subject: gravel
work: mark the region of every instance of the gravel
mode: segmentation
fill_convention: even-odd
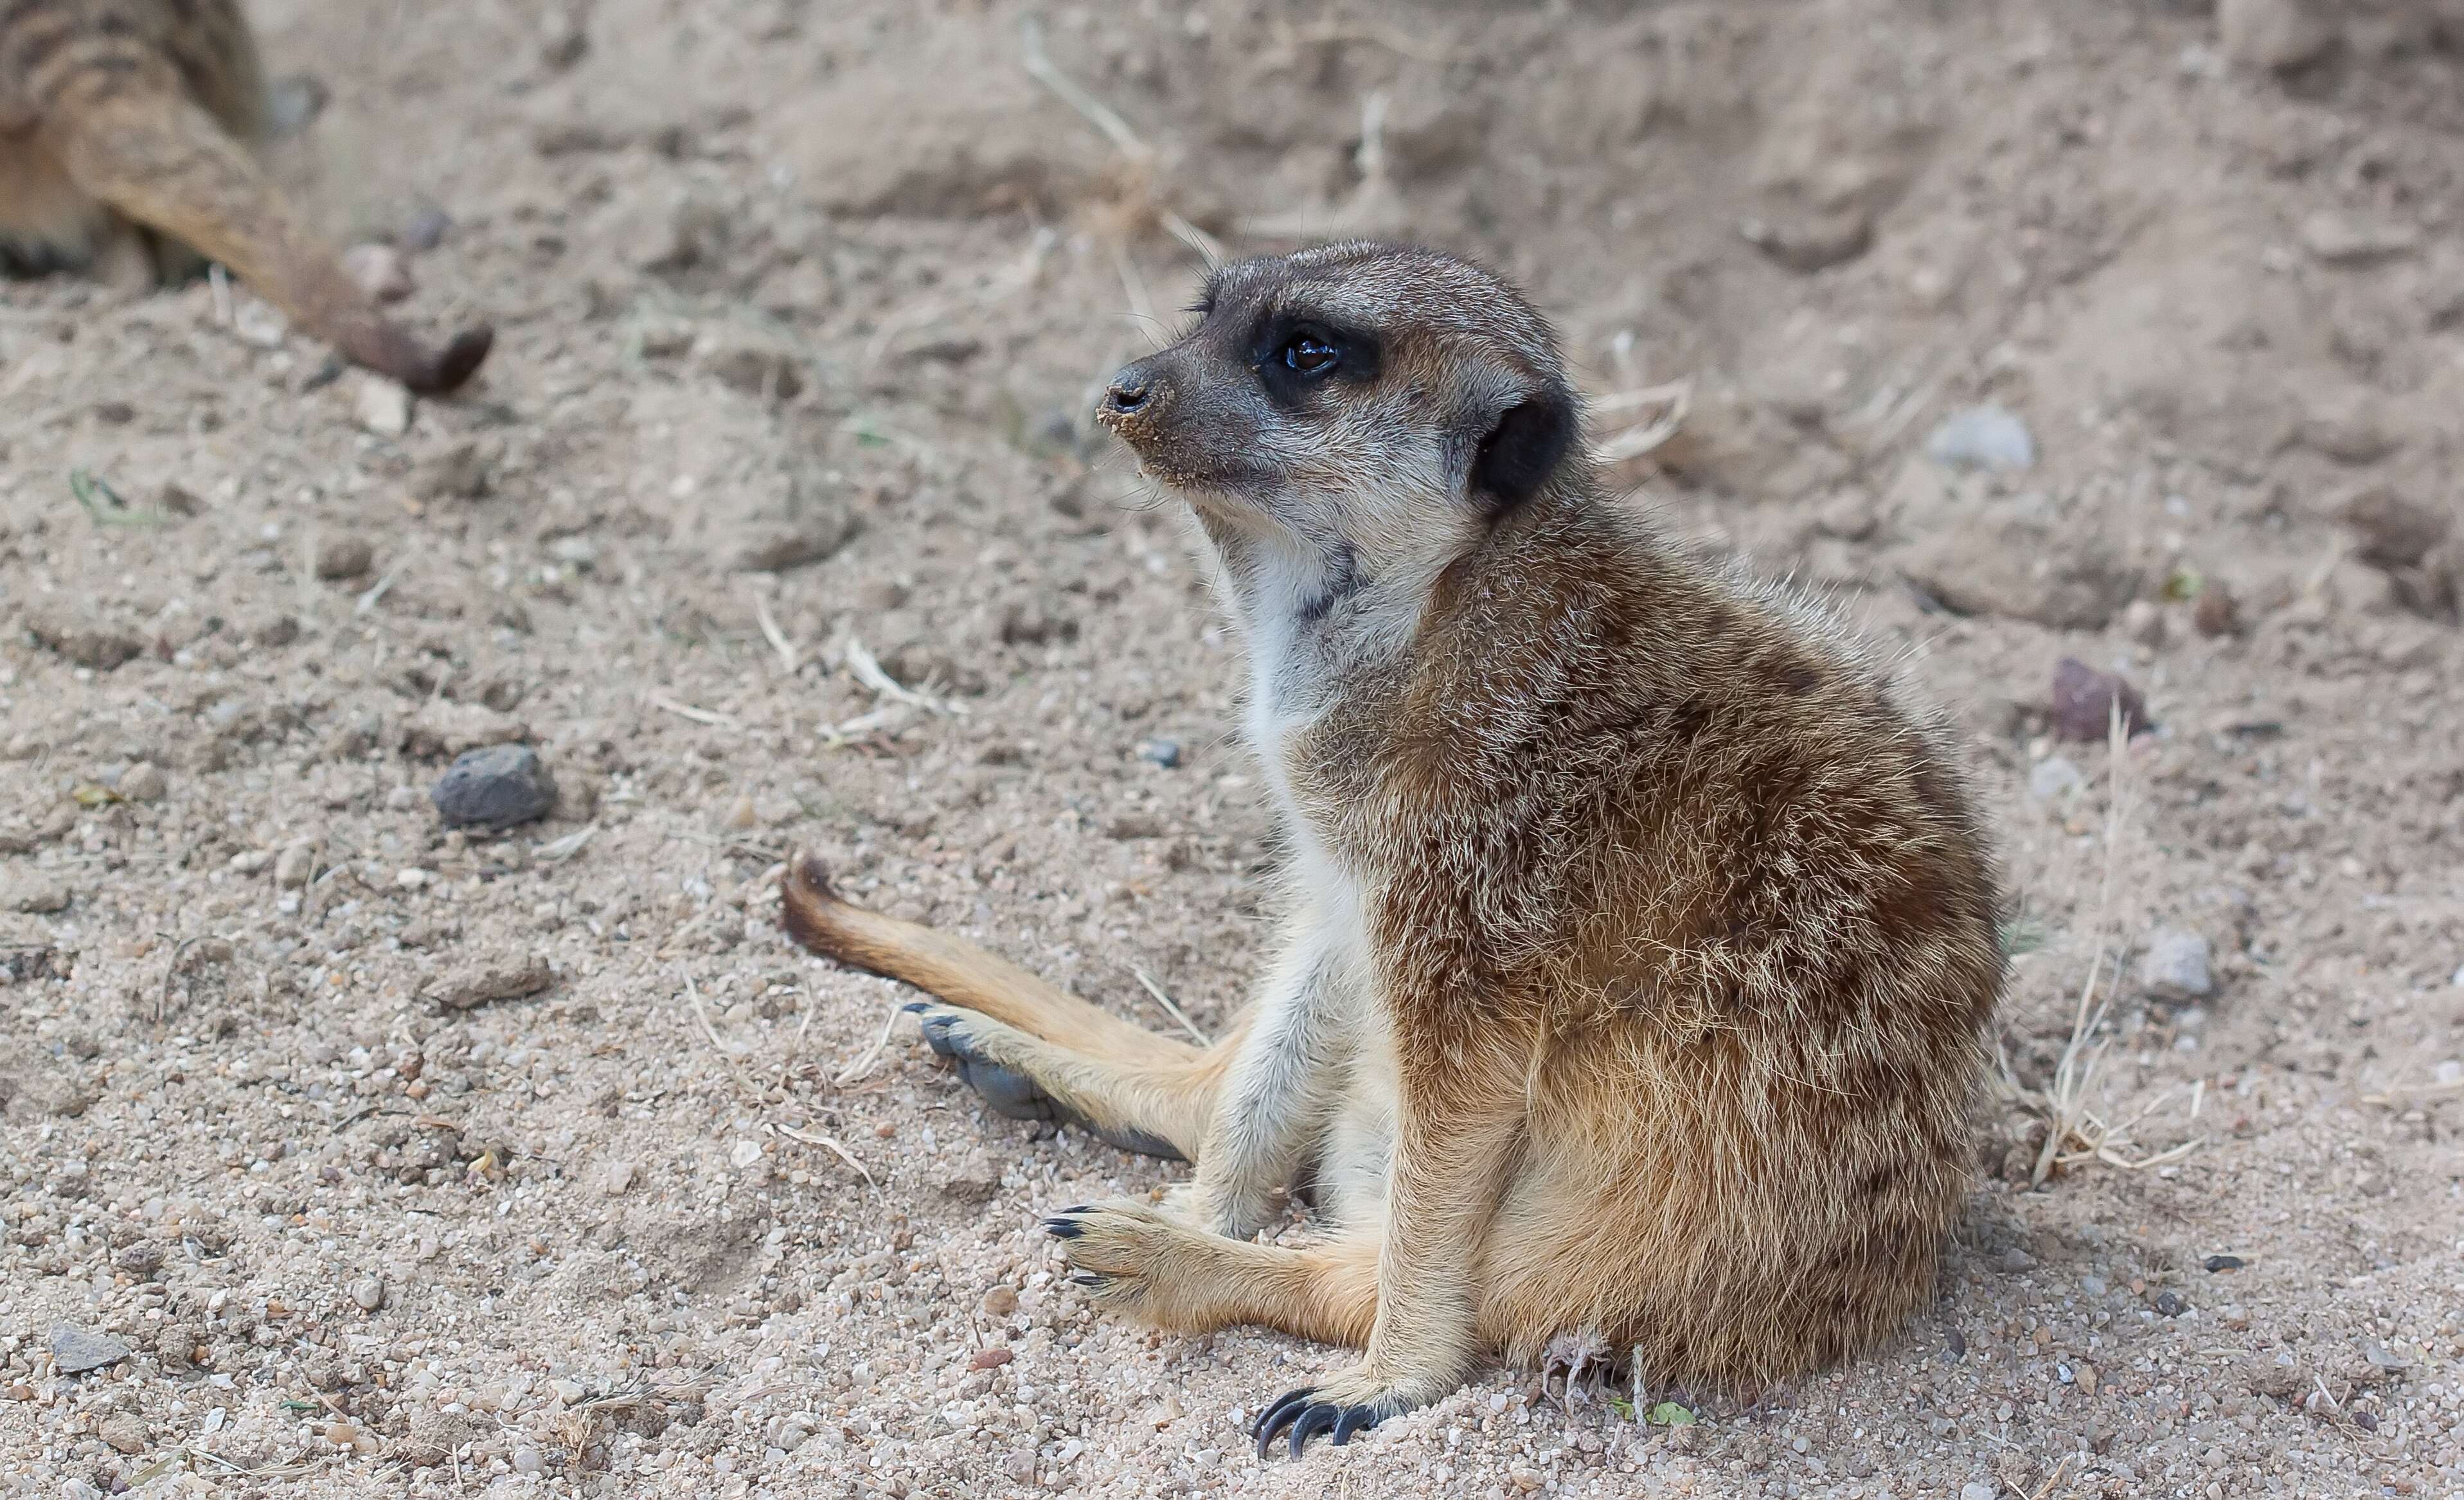
[[[2215,994],[2211,939],[2199,933],[2170,928],[2158,930],[2150,936],[2137,966],[2136,976],[2140,991],[2149,997],[2173,1002],[2204,1000]]]
[[[431,791],[431,801],[446,827],[504,829],[545,817],[557,805],[558,786],[535,749],[523,744],[499,744],[465,752],[454,761]]]

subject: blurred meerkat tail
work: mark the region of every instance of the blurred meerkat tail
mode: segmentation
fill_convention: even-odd
[[[345,358],[427,394],[450,391],[473,373],[492,346],[494,331],[484,326],[461,332],[440,350],[429,346],[377,310],[374,300],[343,273],[338,254],[300,229],[295,216],[245,148],[187,95],[170,64],[158,55],[121,51],[79,63],[70,58],[40,94],[40,138],[77,188],[121,212],[228,266],[300,327],[333,344]]]
[[[1142,1028],[1067,992],[965,939],[854,905],[836,893],[819,858],[801,851],[790,858],[782,884],[782,924],[789,935],[803,946],[843,962],[917,986],[955,1005],[972,1009],[1059,1046],[1095,1058],[1119,1063],[1185,1064],[1200,1056],[1199,1048]]]

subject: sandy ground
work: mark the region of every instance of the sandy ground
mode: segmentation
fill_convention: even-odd
[[[206,285],[132,300],[57,279],[0,291],[0,1493],[1030,1495],[2464,1496],[2464,649],[2455,627],[2464,329],[2464,23],[2436,5],[1826,3],[1073,7],[1045,16],[1042,49],[1122,124],[1115,141],[1036,79],[1012,4],[263,4],[275,69],[322,80],[331,103],[275,155],[283,178],[348,239],[410,239],[416,320],[492,317],[501,341],[478,388],[393,424],[361,377]],[[1974,1209],[1931,1311],[1868,1359],[1669,1426],[1504,1368],[1346,1450],[1261,1465],[1243,1446],[1245,1417],[1338,1355],[1252,1331],[1190,1341],[1096,1320],[1056,1277],[1038,1211],[1169,1181],[1158,1164],[989,1117],[891,1017],[897,990],[798,954],[773,931],[773,867],[809,844],[871,902],[953,927],[1158,1026],[1148,980],[1211,1026],[1256,975],[1274,871],[1254,775],[1231,738],[1237,662],[1168,512],[1084,424],[1092,380],[1160,334],[1199,267],[1174,218],[1246,250],[1351,230],[1429,237],[1511,271],[1557,319],[1595,397],[1689,381],[1682,430],[1620,473],[1678,533],[1825,590],[1957,712],[1995,815],[2015,907],[2004,1046],[2019,1086],[2052,1088],[2083,984],[2106,1000],[2075,1118],[2110,1152],[2032,1181],[2044,1128],[2022,1102],[1986,1105]],[[454,750],[517,738],[537,746],[562,792],[557,816],[498,837],[444,831],[427,795]],[[2063,657],[2128,674],[2156,723],[2123,761],[2056,739],[2052,681]],[[1946,419],[1984,405],[2025,424],[2033,466],[1979,471],[1928,452]],[[1641,397],[1601,416],[1605,443],[1661,413]],[[473,985],[539,960],[527,997]],[[925,704],[865,685],[866,651]]]

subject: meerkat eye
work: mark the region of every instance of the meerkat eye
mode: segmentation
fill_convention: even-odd
[[[1331,370],[1341,362],[1342,350],[1323,337],[1313,332],[1304,331],[1293,336],[1280,351],[1280,360],[1287,369],[1306,376],[1321,375]]]

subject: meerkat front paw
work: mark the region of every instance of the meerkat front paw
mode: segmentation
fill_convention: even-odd
[[[1287,1432],[1287,1451],[1294,1458],[1301,1456],[1310,1438],[1327,1433],[1332,1446],[1344,1446],[1358,1433],[1424,1402],[1427,1398],[1417,1396],[1396,1382],[1382,1379],[1364,1364],[1337,1373],[1319,1385],[1298,1388],[1276,1399],[1258,1419],[1251,1430],[1258,1457],[1265,1460],[1271,1445]]]
[[[1063,1242],[1062,1251],[1072,1267],[1071,1282],[1088,1292],[1091,1300],[1151,1322],[1170,1323],[1187,1290],[1185,1279],[1176,1276],[1181,1257],[1176,1254],[1192,1231],[1143,1202],[1119,1202],[1099,1205],[1082,1205],[1058,1212],[1045,1220],[1045,1230]]]
[[[1196,1230],[1236,1240],[1249,1240],[1276,1220],[1279,1205],[1272,1195],[1227,1193],[1205,1182],[1202,1177],[1176,1184],[1166,1191],[1160,1208],[1166,1216]]]

